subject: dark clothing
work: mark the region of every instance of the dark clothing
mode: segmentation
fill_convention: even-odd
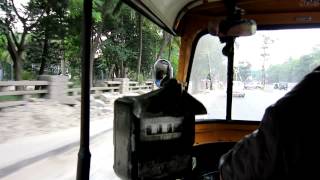
[[[258,130],[247,136],[239,142],[227,153],[220,158],[220,174],[223,180],[262,180],[267,179],[272,180],[283,179],[298,180],[311,179],[320,179],[320,147],[318,143],[320,142],[320,75],[320,67],[308,75],[292,90],[274,104],[267,108]]]

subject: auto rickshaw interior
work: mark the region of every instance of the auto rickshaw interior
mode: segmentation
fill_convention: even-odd
[[[308,0],[268,0],[208,1],[204,0],[194,1],[188,0],[182,1],[132,0],[123,1],[172,34],[181,37],[179,60],[179,67],[176,79],[181,86],[181,91],[191,93],[196,86],[192,81],[192,72],[199,76],[199,72],[193,72],[199,53],[197,49],[203,38],[214,37],[220,46],[215,49],[208,48],[206,53],[200,52],[200,55],[211,55],[209,51],[223,53],[225,60],[225,82],[217,82],[217,87],[221,83],[225,87],[219,92],[224,92],[225,96],[223,103],[209,106],[205,105],[208,113],[206,116],[197,116],[193,128],[189,129],[193,140],[192,150],[182,153],[190,153],[187,170],[168,165],[159,166],[159,170],[154,167],[158,163],[152,162],[145,171],[171,172],[176,176],[154,177],[147,176],[147,179],[178,178],[204,179],[212,177],[212,173],[217,172],[220,157],[230,149],[238,141],[243,137],[258,128],[262,114],[253,118],[247,117],[248,112],[243,116],[237,116],[233,111],[233,102],[237,104],[237,99],[233,99],[233,81],[238,81],[237,70],[234,63],[236,57],[235,50],[239,37],[254,35],[256,28],[260,31],[270,31],[286,29],[315,29],[320,27],[320,1]],[[144,174],[139,168],[152,161],[138,161],[143,156],[137,156],[139,148],[148,154],[148,146],[152,145],[151,139],[139,147],[140,140],[136,136],[142,137],[138,128],[129,127],[127,136],[138,148],[132,151],[126,151],[135,165],[130,165],[134,169],[126,170],[125,175],[115,171],[123,177],[131,179],[144,179]],[[138,106],[143,109],[144,100],[138,99],[123,100],[128,106],[134,109]],[[219,116],[209,116],[210,108],[222,108],[223,114]],[[169,158],[172,154],[160,155],[152,154],[156,158],[163,157],[156,162],[169,160],[172,165],[172,158]],[[144,117],[136,114],[136,110],[132,113],[128,110],[129,114],[134,114],[135,121],[139,121],[138,125],[147,123],[136,119]],[[166,143],[157,143],[156,148],[171,149]],[[207,90],[216,88],[204,81]],[[210,72],[207,80],[212,80],[210,62],[208,62]],[[254,49],[246,51],[247,55],[254,53]],[[149,97],[162,95],[153,92]],[[168,114],[162,114],[161,117],[166,117],[168,122]],[[175,150],[175,158],[180,154]],[[177,168],[177,172],[167,168]],[[129,115],[121,118],[134,118]],[[115,146],[120,142],[115,139]],[[131,144],[125,148],[133,148]],[[298,37],[306,34],[297,34]],[[284,52],[287,47],[282,47]],[[165,91],[161,88],[158,92]],[[120,162],[115,160],[115,165]],[[153,152],[161,153],[161,150]],[[173,121],[178,120],[172,117]],[[195,115],[200,113],[190,113]],[[168,159],[163,158],[168,155]],[[122,168],[127,168],[124,164]],[[115,134],[117,130],[115,125]]]

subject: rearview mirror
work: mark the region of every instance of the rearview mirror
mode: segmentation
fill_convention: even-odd
[[[253,20],[243,19],[241,20],[224,20],[219,23],[217,23],[209,22],[208,26],[208,30],[211,35],[222,37],[228,37],[249,36],[254,35],[257,29],[257,25],[255,21]]]
[[[154,75],[154,80],[157,87],[163,87],[164,83],[170,79],[173,78],[173,69],[170,62],[168,60],[162,59],[160,59],[155,62],[154,67],[153,73]]]

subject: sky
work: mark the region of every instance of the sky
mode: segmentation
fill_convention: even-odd
[[[295,59],[307,54],[311,53],[314,48],[316,47],[320,48],[320,28],[316,29],[306,29],[284,30],[262,31],[258,31],[255,35],[246,37],[241,37],[237,39],[238,48],[235,49],[235,64],[240,61],[247,61],[251,63],[253,69],[257,69],[261,68],[262,59],[263,59],[261,55],[263,52],[262,48],[263,44],[263,35],[269,36],[273,41],[273,42],[266,51],[269,55],[266,62],[267,67],[272,64],[279,64],[283,63],[291,58]]]
[[[22,5],[28,5],[26,4],[30,1],[28,0],[13,0],[14,3],[16,8],[18,9],[18,11],[22,9],[23,9]],[[17,32],[21,32],[22,30],[22,23],[19,22],[19,21],[14,25],[15,27]],[[0,16],[4,16],[5,14],[4,12],[0,11]],[[20,15],[24,17],[24,14],[20,12]]]
[[[13,0],[15,4],[17,4],[19,6],[21,4],[27,5],[26,4],[30,1],[28,0]],[[20,4],[19,5],[19,3],[20,3]]]

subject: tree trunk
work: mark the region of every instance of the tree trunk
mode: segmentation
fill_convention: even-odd
[[[142,29],[143,23],[142,16],[143,15],[139,14],[138,19],[139,27],[138,25],[139,29],[139,57],[137,67],[137,80],[140,81],[140,73],[141,69],[142,53],[143,46],[142,37]]]
[[[120,78],[124,78],[124,63],[122,58],[121,60],[121,68],[120,66],[121,70],[120,68],[121,75]]]
[[[22,56],[21,58],[22,52],[18,52],[18,51],[15,46],[12,39],[11,38],[8,34],[6,34],[7,40],[7,48],[11,58],[13,62],[14,74],[14,78],[17,82],[18,81],[22,80],[21,71],[22,73]]]
[[[93,71],[94,63],[94,55],[95,51],[91,51],[90,58],[90,85],[92,88],[93,84],[93,77],[94,69]]]
[[[61,62],[61,73],[62,75],[66,75],[66,68],[65,61],[64,57],[62,58],[60,64]]]
[[[91,48],[90,59],[90,86],[94,85],[93,84],[94,68],[94,60],[95,54],[98,48],[100,41],[101,34],[99,34],[95,37],[94,38],[92,42]]]
[[[48,34],[47,30],[45,30],[44,39],[44,44],[42,53],[41,62],[40,69],[38,74],[41,75],[45,74],[44,73],[44,71],[48,57],[49,41]]]
[[[44,43],[41,57],[41,61],[40,68],[38,74],[39,76],[44,74],[45,67],[46,67],[48,52],[49,45],[49,41],[47,33],[47,30],[45,30],[45,32]],[[41,89],[41,86],[35,86],[35,90],[37,90]]]
[[[165,48],[171,40],[172,39],[172,35],[171,35],[168,33],[164,31],[163,32],[163,39],[160,47],[159,52],[157,56],[156,60],[160,58],[161,58],[163,52]]]
[[[112,64],[108,74],[108,77],[107,77],[109,81],[110,79],[113,80],[114,79],[114,75],[113,77],[115,65],[113,64]]]
[[[64,36],[61,41],[62,46],[62,50],[60,51],[61,57],[61,63],[60,61],[61,65],[61,74],[63,75],[67,75],[66,68],[65,54],[64,43]],[[69,76],[69,73],[68,74]]]
[[[22,72],[22,60],[20,57],[18,58],[13,61],[14,73],[14,78],[17,82],[18,81],[22,80],[22,74],[21,76]]]
[[[171,58],[171,54],[172,46],[171,40],[170,38],[169,47],[168,58],[169,62]]]
[[[15,81],[21,81],[22,79],[22,59],[19,57],[13,61],[14,75]],[[24,87],[22,86],[16,86],[16,90],[18,91],[20,90],[24,90]]]
[[[112,74],[114,78],[119,78],[119,70],[118,65],[115,64],[113,70],[113,74]]]
[[[120,73],[121,75],[120,69],[117,65],[116,67],[116,73],[117,71],[116,76],[118,78],[120,78]]]
[[[128,69],[125,65],[124,70],[124,78],[128,78]]]

